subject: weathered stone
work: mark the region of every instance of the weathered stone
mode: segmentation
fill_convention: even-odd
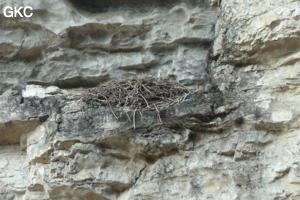
[[[230,200],[235,199],[250,200],[300,199],[299,128],[300,105],[299,96],[299,2],[292,0],[226,0],[218,1],[214,0],[138,1],[133,0],[93,1],[38,1],[24,0],[13,3],[17,5],[29,4],[36,10],[32,19],[10,19],[0,16],[0,125],[0,200],[155,200],[196,200],[203,199]],[[86,104],[82,99],[87,89],[112,79],[136,77],[141,78],[151,75],[176,80],[195,89],[185,99],[160,111],[146,111],[142,112],[108,106]],[[0,7],[13,2],[0,0]]]
[[[61,87],[70,87],[93,86],[109,79],[135,76],[141,72],[145,75],[152,75],[172,78],[190,85],[195,83],[208,84],[207,65],[209,46],[214,37],[213,29],[217,15],[216,8],[208,7],[207,3],[199,0],[183,2],[179,1],[171,2],[165,0],[156,4],[151,1],[137,3],[137,1],[128,1],[129,6],[116,0],[116,9],[110,9],[111,5],[107,5],[108,1],[100,3],[108,7],[96,12],[92,15],[82,11],[93,4],[88,2],[77,5],[69,1],[56,1],[49,3],[26,0],[15,4],[30,4],[35,10],[34,18],[13,20],[1,17],[0,44],[1,48],[0,55],[0,93],[16,84],[26,82],[57,85]],[[1,7],[13,2],[7,1],[0,3]],[[143,12],[136,8],[142,8]]]

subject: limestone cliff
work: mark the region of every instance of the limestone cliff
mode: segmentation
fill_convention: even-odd
[[[5,18],[1,13],[0,21],[0,200],[206,200],[300,200],[299,116],[300,112],[299,94],[300,78],[300,2],[293,0],[150,0],[102,0],[68,0],[58,1],[6,0],[0,2],[0,9],[7,5],[31,5],[34,9],[33,18]],[[116,118],[119,107],[87,105],[82,99],[88,90],[109,81],[127,78],[142,78],[150,76],[159,77],[179,82],[194,91],[181,101],[160,111],[160,122],[155,111],[146,111],[133,122],[124,117]]]

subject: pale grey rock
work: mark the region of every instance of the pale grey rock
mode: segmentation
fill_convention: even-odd
[[[22,92],[22,97],[25,98],[33,97],[44,98],[47,96],[50,96],[56,94],[62,94],[63,92],[63,91],[59,89],[59,88],[55,86],[51,86],[44,88],[42,86],[38,85],[27,85],[23,91]]]
[[[2,47],[0,53],[0,93],[16,84],[26,82],[55,85],[66,88],[70,87],[93,86],[110,79],[140,76],[140,74],[164,77],[170,77],[189,85],[208,85],[207,65],[209,46],[212,42],[214,37],[213,27],[217,19],[216,8],[208,6],[208,2],[200,1],[168,1],[156,2],[148,1],[135,5],[134,1],[128,1],[127,6],[118,1],[112,3],[117,5],[107,5],[108,1],[99,3],[98,7],[91,6],[89,2],[77,4],[69,0],[64,1],[40,2],[26,0],[15,3],[14,5],[29,5],[33,7],[35,12],[33,18],[13,20],[1,16],[0,46]],[[2,1],[0,7],[11,5],[13,1]],[[89,14],[90,7],[97,10]]]
[[[211,100],[220,93],[208,94],[200,92],[189,95],[184,102],[172,106],[163,111],[161,117],[163,124],[159,123],[156,111],[144,112],[143,117],[137,115],[134,129],[133,124],[120,109],[115,109],[114,113],[119,116],[119,120],[115,118],[110,108],[87,104],[78,95],[64,94],[58,93],[45,95],[45,91],[56,87],[29,85],[24,90],[16,89],[11,90],[0,100],[8,106],[1,108],[21,112],[12,119],[6,119],[10,126],[4,126],[0,131],[1,137],[5,136],[10,139],[13,135],[7,132],[11,129],[19,128],[13,121],[21,121],[23,126],[27,127],[26,123],[36,120],[36,125],[29,130],[23,128],[18,138],[14,139],[13,148],[17,146],[16,155],[21,154],[23,160],[18,159],[27,167],[19,166],[12,160],[8,160],[9,154],[1,154],[1,166],[9,171],[4,174],[15,172],[15,176],[2,177],[1,181],[6,183],[5,188],[7,192],[3,193],[3,197],[8,193],[13,195],[17,198],[32,199],[87,199],[91,198],[100,199],[118,199],[120,195],[138,183],[142,173],[147,167],[162,157],[167,157],[192,147],[191,139],[198,129],[214,132],[216,128],[224,126],[215,121],[210,107],[212,106]],[[175,169],[175,165],[170,165],[167,170],[171,172]],[[18,170],[9,166],[15,164]],[[18,104],[14,103],[19,99],[23,99]],[[10,143],[5,140],[1,141],[5,144]],[[1,144],[1,149],[5,150],[5,146]],[[127,111],[132,116],[134,111]],[[18,178],[24,180],[19,183]],[[9,98],[13,103],[7,102]],[[200,98],[202,103],[198,104]],[[24,177],[24,173],[29,175]]]
[[[3,93],[0,97],[0,199],[9,200],[169,200],[287,200],[300,198],[299,127],[300,106],[299,101],[299,2],[291,0],[265,1],[254,0],[190,1],[152,1],[144,1],[136,4],[129,0],[125,3],[115,0],[114,6],[108,6],[107,1],[92,5],[88,3],[73,3],[69,1],[37,1],[23,0],[17,4],[31,4],[35,9],[35,17],[29,20],[11,20],[0,17],[0,89]],[[150,111],[136,117],[135,126],[119,108],[111,108],[85,103],[82,98],[87,90],[79,87],[92,87],[111,79],[149,76],[150,75],[174,79],[199,90],[189,95],[185,101],[161,111],[162,124],[158,121],[157,113]],[[1,6],[11,1],[0,1]],[[129,116],[133,117],[133,111],[128,111]]]

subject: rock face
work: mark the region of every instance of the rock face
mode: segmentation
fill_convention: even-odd
[[[0,66],[1,78],[0,93],[17,83],[28,82],[49,85],[57,85],[64,88],[85,87],[90,87],[111,79],[117,79],[123,77],[148,76],[150,75],[171,78],[189,85],[199,84],[204,86],[208,81],[208,68],[207,63],[209,51],[214,37],[214,25],[217,19],[217,12],[215,7],[209,7],[208,3],[201,0],[175,1],[164,0],[160,1],[147,0],[147,1],[128,0],[124,2],[119,0],[109,1],[84,1],[66,0],[62,2],[57,0],[50,3],[25,0],[16,5],[30,5],[36,9],[33,17],[29,19],[12,19],[1,17],[0,45],[1,49],[0,54],[1,61]],[[11,5],[8,0],[5,5]]]
[[[300,105],[299,101],[300,47],[300,2],[292,0],[224,0],[220,1],[210,0],[151,0],[139,1],[135,0],[87,1],[72,0],[34,1],[26,0],[15,2],[9,0],[0,2],[1,8],[7,5],[30,5],[35,9],[33,18],[8,19],[0,14],[0,200],[195,200],[203,199],[228,200],[277,200],[300,199],[300,184],[299,127]],[[147,76],[164,77],[198,90],[188,95],[185,100],[160,111],[161,123],[155,111],[140,113],[128,111],[129,119],[120,109],[86,104],[82,99],[87,89],[113,79],[137,77],[141,78]]]

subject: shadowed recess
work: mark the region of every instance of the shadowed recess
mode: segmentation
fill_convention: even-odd
[[[76,8],[82,10],[93,13],[104,12],[112,10],[119,10],[122,8],[130,9],[142,12],[148,11],[156,7],[171,7],[183,1],[183,0],[69,0]],[[184,1],[185,2],[193,6],[204,4],[205,0],[186,0],[188,1]]]

